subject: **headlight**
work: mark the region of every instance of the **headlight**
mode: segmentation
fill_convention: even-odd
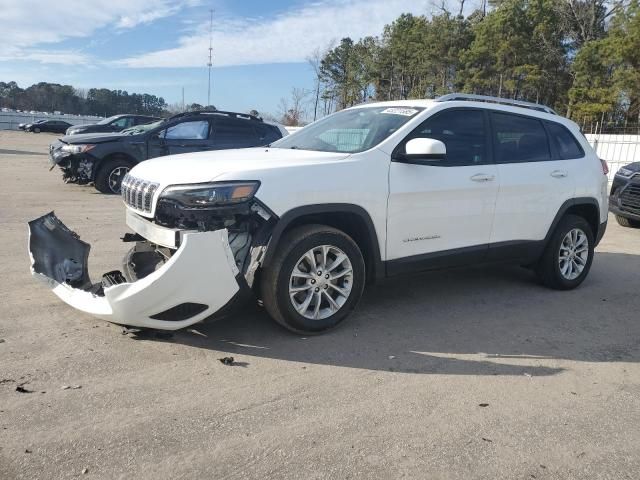
[[[632,170],[623,167],[618,170],[617,175],[619,175],[627,178],[632,176],[635,172]]]
[[[250,200],[255,194],[260,184],[258,181],[248,181],[246,182],[216,182],[208,184],[182,185],[168,187],[160,194],[160,199],[174,201],[188,208],[207,208],[238,204]]]
[[[91,144],[65,144],[61,149],[62,151],[75,154],[82,153],[89,151],[97,145]]]

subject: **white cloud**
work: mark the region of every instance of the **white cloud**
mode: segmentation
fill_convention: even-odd
[[[294,62],[304,61],[306,57],[317,48],[324,48],[331,42],[349,36],[356,39],[369,35],[379,35],[384,26],[394,20],[400,13],[409,12],[418,14],[427,13],[432,5],[429,0],[321,0],[268,19],[260,18],[245,19],[231,18],[215,18],[214,23],[213,43],[214,66],[225,66],[255,64]],[[206,65],[209,44],[208,23],[199,26],[196,31],[179,39],[177,47],[134,56],[115,62],[119,65],[138,68],[151,67],[195,67]]]
[[[53,44],[73,38],[85,39],[101,28],[112,26],[117,29],[127,29],[175,14],[184,7],[199,4],[201,0],[19,0],[0,0],[0,14],[2,18],[2,42],[0,42],[0,60],[13,60],[18,59],[35,60],[44,63],[83,63],[88,58],[80,52],[82,45],[75,49],[66,50],[44,51],[43,47],[48,44]]]

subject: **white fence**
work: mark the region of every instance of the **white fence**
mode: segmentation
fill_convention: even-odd
[[[102,119],[104,117],[90,116],[84,116],[60,114],[61,115],[49,114],[49,115],[40,113],[32,114],[21,112],[0,112],[0,130],[17,130],[20,123],[32,123],[38,120],[63,120],[73,125],[82,124],[94,123]]]
[[[612,181],[616,171],[621,167],[630,163],[640,161],[640,135],[624,134],[585,134],[586,138],[595,150],[600,158],[608,162],[610,171],[608,180]]]

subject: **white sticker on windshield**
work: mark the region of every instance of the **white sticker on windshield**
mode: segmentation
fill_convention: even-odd
[[[381,113],[392,114],[407,116],[411,116],[415,115],[418,111],[418,110],[410,108],[395,107],[391,107],[382,111]]]

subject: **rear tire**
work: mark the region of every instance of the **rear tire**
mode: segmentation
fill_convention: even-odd
[[[332,227],[321,225],[306,225],[292,229],[280,240],[277,251],[269,266],[261,274],[261,290],[264,306],[271,317],[278,323],[293,332],[303,334],[318,334],[333,328],[342,322],[355,308],[362,294],[365,282],[365,266],[362,254],[356,243],[345,233]]]
[[[37,127],[32,130],[35,133],[39,133],[41,132],[40,128],[37,128]]]
[[[536,265],[536,272],[542,283],[551,288],[561,290],[567,290],[575,288],[583,282],[589,271],[593,260],[595,240],[590,226],[584,218],[574,215],[566,215],[559,223],[551,237],[541,258]]]
[[[102,193],[111,194],[120,194],[120,188],[122,180],[132,167],[130,162],[122,158],[117,158],[108,161],[100,167],[95,178],[95,188]]]
[[[623,227],[630,228],[640,228],[640,221],[635,220],[631,219],[618,215],[615,216],[615,217],[618,224]]]

